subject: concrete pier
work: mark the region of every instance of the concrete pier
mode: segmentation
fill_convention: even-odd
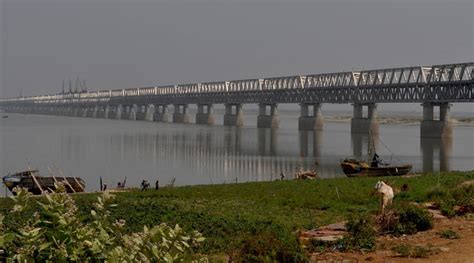
[[[213,105],[211,104],[198,104],[198,111],[196,115],[196,124],[200,124],[213,125],[215,121],[214,119],[213,112]]]
[[[170,122],[170,115],[168,105],[162,105],[156,104],[155,106],[154,104],[153,121],[162,122]]]
[[[105,114],[105,110],[106,106],[98,106],[98,109],[96,114],[96,118],[104,118]]]
[[[351,120],[351,133],[356,134],[378,134],[379,130],[379,126],[377,120],[377,103],[359,104],[355,103],[354,106],[353,118]],[[367,106],[367,116],[364,116],[363,111],[363,106]]]
[[[145,105],[138,105],[136,109],[136,114],[135,112],[136,120],[145,120],[146,113],[147,109],[147,106]]]
[[[279,118],[277,110],[277,104],[259,104],[259,114],[257,118],[257,127],[260,128],[278,128],[279,126]],[[267,114],[267,110],[268,106],[270,109],[269,114]]]
[[[122,119],[122,114],[124,111],[124,107],[120,104],[116,107],[115,112],[115,114],[113,115],[116,115],[110,118],[116,117],[114,118],[119,120]]]
[[[128,119],[131,120],[137,120],[137,118],[138,106],[136,104],[132,104],[134,105],[130,106],[129,111],[129,115]]]
[[[155,109],[154,105],[152,104],[148,104],[150,105],[146,105],[145,112],[144,120],[147,121],[153,121],[153,117]]]
[[[448,138],[452,137],[452,125],[450,117],[450,103],[422,103],[423,109],[423,119],[420,125],[420,137],[425,138]],[[434,107],[439,105],[439,118],[435,118],[434,113]]]
[[[301,114],[298,120],[298,129],[301,130],[322,130],[323,128],[323,118],[321,112],[321,104],[317,103],[303,103],[299,106],[301,106]],[[312,106],[312,112],[310,109]]]
[[[224,123],[225,126],[243,126],[242,104],[225,104],[225,108]]]
[[[92,116],[90,117],[95,118],[99,117],[98,116],[98,112],[100,111],[100,107],[98,106],[94,106],[92,109]]]
[[[176,123],[190,123],[190,120],[188,112],[188,105],[186,104],[175,104],[174,107],[173,118],[173,122]]]

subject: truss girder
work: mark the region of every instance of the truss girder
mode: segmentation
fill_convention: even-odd
[[[110,90],[76,93],[35,96],[0,100],[0,105],[94,105],[121,104],[125,105],[138,104],[183,104],[218,103],[296,103],[307,102],[330,103],[381,102],[474,102],[473,88],[474,76],[474,62],[468,63],[370,70],[270,78],[187,84],[128,89]]]

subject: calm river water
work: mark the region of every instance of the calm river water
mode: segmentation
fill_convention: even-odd
[[[3,175],[9,172],[24,170],[29,166],[40,169],[41,175],[47,175],[49,167],[54,173],[60,168],[66,176],[72,175],[85,179],[88,191],[99,190],[99,176],[110,186],[114,186],[126,177],[128,186],[138,186],[144,178],[152,184],[158,179],[163,186],[176,177],[176,185],[213,184],[269,180],[279,178],[280,173],[292,173],[299,167],[312,168],[316,159],[319,164],[318,170],[321,177],[344,177],[338,162],[344,158],[353,156],[366,158],[368,137],[351,135],[349,123],[326,123],[323,132],[302,132],[297,130],[297,115],[280,115],[281,126],[278,130],[256,129],[256,115],[246,115],[244,128],[165,123],[33,115],[9,114],[9,118],[0,119],[0,171]],[[412,162],[416,171],[463,170],[474,170],[474,128],[470,126],[455,126],[453,140],[419,140],[419,125],[381,125],[379,138],[373,139],[379,154],[387,163]],[[217,121],[223,116],[216,116]]]

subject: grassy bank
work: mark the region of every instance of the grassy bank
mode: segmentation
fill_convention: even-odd
[[[199,251],[206,254],[255,255],[265,254],[286,261],[302,259],[303,253],[298,245],[295,232],[301,229],[308,229],[346,219],[351,215],[377,211],[378,199],[371,195],[375,182],[381,178],[341,178],[309,181],[298,181],[294,180],[217,185],[163,188],[158,191],[153,190],[118,193],[115,202],[119,205],[112,210],[112,218],[125,219],[129,231],[141,231],[143,225],[156,225],[163,221],[170,224],[178,223],[185,228],[198,230],[207,238]],[[408,191],[397,195],[394,202],[423,202],[438,198],[464,181],[474,179],[474,172],[451,172],[431,174],[408,178],[382,178],[393,186],[401,188],[403,184],[408,184]],[[74,195],[83,217],[90,217],[87,213],[96,199],[96,194]],[[0,199],[0,211],[5,214],[12,207],[9,199]]]

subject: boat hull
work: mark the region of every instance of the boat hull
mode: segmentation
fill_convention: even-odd
[[[397,166],[370,167],[366,165],[361,165],[358,163],[346,161],[341,162],[341,167],[344,173],[349,177],[368,177],[391,176],[400,176],[405,175],[412,170],[412,164],[408,164]]]
[[[12,190],[16,187],[26,188],[30,192],[35,195],[43,194],[41,190],[51,192],[55,190],[55,183],[63,183],[65,187],[67,193],[83,192],[85,188],[85,182],[81,178],[67,177],[44,177],[38,175],[37,171],[27,171],[11,175],[6,176],[3,178],[3,182],[10,191],[14,194],[16,193]]]

